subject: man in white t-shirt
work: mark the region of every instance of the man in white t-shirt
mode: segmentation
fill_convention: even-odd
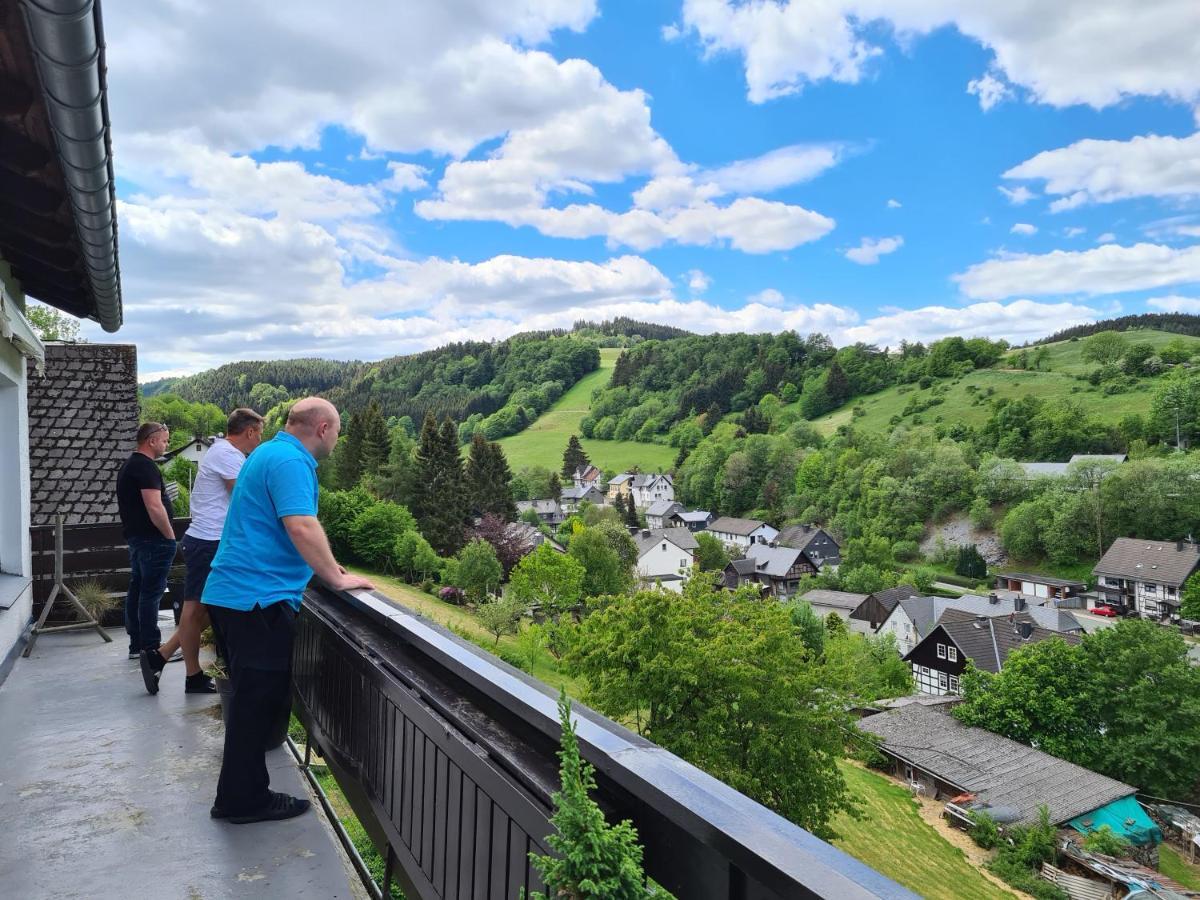
[[[227,437],[217,439],[204,455],[192,488],[190,503],[192,521],[181,543],[186,566],[186,574],[181,615],[177,630],[160,648],[144,651],[141,656],[141,671],[149,694],[157,693],[159,679],[166,663],[177,647],[181,648],[186,668],[185,693],[211,693],[216,690],[213,680],[202,671],[199,662],[200,637],[209,620],[206,609],[200,601],[213,559],[218,548],[236,479],[246,458],[262,439],[263,417],[251,409],[239,408],[230,413],[227,424]]]

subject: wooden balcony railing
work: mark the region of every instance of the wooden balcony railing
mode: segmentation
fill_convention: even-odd
[[[551,794],[558,786],[557,757],[559,729],[555,695],[549,688],[427,620],[366,591],[353,595],[313,586],[307,593],[299,619],[293,674],[296,712],[409,898],[516,898],[521,890],[542,887],[527,854],[546,852]],[[910,898],[915,896],[875,871],[668,752],[586,708],[578,707],[580,749],[597,770],[598,800],[611,818],[631,818],[644,845],[646,873],[677,896],[689,900],[792,898]]]

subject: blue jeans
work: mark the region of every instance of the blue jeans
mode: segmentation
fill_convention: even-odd
[[[166,588],[167,577],[176,554],[176,541],[162,538],[129,537],[130,566],[130,582],[125,604],[125,626],[130,639],[130,653],[158,647],[162,641],[157,622],[159,607]]]

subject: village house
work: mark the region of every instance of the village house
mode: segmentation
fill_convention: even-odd
[[[1137,802],[1133,787],[986,730],[961,724],[950,712],[950,706],[912,703],[864,717],[857,726],[880,739],[879,749],[890,762],[892,773],[924,797],[947,801],[946,812],[967,826],[970,812],[985,812],[1002,825],[1035,823],[1045,805],[1052,825],[1071,828],[1085,834],[1108,823],[1119,837],[1139,845],[1159,843],[1162,834]]]
[[[785,526],[775,539],[775,544],[795,548],[804,552],[809,563],[813,565],[815,570],[819,571],[827,566],[834,570],[840,565],[841,560],[839,544],[821,527],[809,524]]]
[[[586,466],[577,467],[572,476],[573,482],[576,487],[594,487],[602,493],[604,489],[603,480],[603,475],[600,469],[594,465],[589,464]]]
[[[681,528],[663,529],[642,529],[633,531],[633,537],[638,550],[637,572],[641,588],[649,588],[660,582],[662,587],[679,593],[694,564],[694,552],[699,546],[693,533]]]
[[[1010,591],[1039,599],[1066,600],[1078,597],[1086,591],[1087,583],[1041,575],[1015,572],[1001,572],[996,575],[994,586],[997,590]]]
[[[723,516],[710,522],[706,530],[725,544],[744,550],[754,543],[770,544],[775,541],[779,533],[777,529],[764,522],[758,520]]]
[[[656,501],[665,500],[674,500],[674,490],[672,477],[668,474],[654,473],[639,473],[627,472],[616,475],[608,484],[608,499],[614,503],[618,495],[622,495],[626,503],[632,501],[635,507],[640,510],[646,509]]]
[[[1176,614],[1181,603],[1180,594],[1184,583],[1200,566],[1200,545],[1190,540],[1168,541],[1151,541],[1134,538],[1121,537],[1114,540],[1092,571],[1096,578],[1096,593],[1105,604],[1123,611],[1132,610],[1148,618],[1163,619]]]
[[[556,526],[562,523],[565,518],[560,502],[555,499],[516,500],[518,515],[525,513],[531,510],[536,513],[540,521],[547,525]]]
[[[910,585],[899,585],[895,587],[871,593],[850,613],[851,621],[866,623],[869,632],[875,632],[900,601],[918,595],[917,589]]]
[[[693,532],[704,531],[713,520],[712,512],[704,510],[686,510],[682,509],[673,513],[667,518],[666,525],[670,527],[683,527]]]
[[[1064,632],[1037,625],[1027,609],[1012,616],[977,614],[961,610],[947,609],[942,613],[934,627],[903,658],[911,664],[915,686],[919,692],[934,695],[957,694],[960,690],[960,680],[969,660],[979,670],[995,674],[1001,671],[1010,653],[1027,645],[1051,638],[1061,638],[1069,643],[1078,643],[1081,639],[1079,632]]]
[[[759,585],[763,593],[785,601],[794,596],[804,575],[815,574],[815,569],[807,561],[802,551],[792,548],[759,543],[755,543],[746,548],[745,557],[730,562],[723,571],[723,580],[726,588],[733,589],[749,583]]]
[[[675,513],[683,510],[683,505],[673,500],[662,500],[652,503],[645,511],[646,521],[649,528],[654,529],[660,529],[668,527],[672,527],[669,521],[670,517]]]
[[[860,633],[869,633],[869,624],[851,618],[852,613],[866,600],[867,594],[834,590],[817,589],[808,591],[800,599],[810,604],[817,615],[825,619],[832,612],[845,622],[851,629]]]
[[[531,552],[543,543],[549,544],[551,548],[560,553],[566,553],[566,548],[546,535],[536,527],[527,522],[516,521],[507,524],[506,531],[508,536],[520,542],[525,547],[524,556]]]
[[[1038,626],[1062,633],[1081,633],[1083,629],[1078,620],[1068,611],[1031,603],[1019,594],[1005,597],[994,593],[986,597],[968,594],[950,598],[915,596],[899,599],[892,611],[879,626],[876,632],[893,634],[902,655],[906,654],[928,635],[947,609],[952,609],[989,617],[1026,613]]]
[[[203,459],[207,452],[215,442],[216,436],[205,437],[195,436],[189,441],[183,445],[167,452],[161,458],[169,462],[177,457],[181,457],[198,465]]]
[[[596,505],[602,505],[605,501],[605,495],[593,485],[573,485],[562,489],[560,496],[560,504],[566,514],[575,513],[579,508],[581,503],[586,502]]]

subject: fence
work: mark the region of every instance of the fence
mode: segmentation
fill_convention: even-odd
[[[129,557],[126,541],[120,523],[88,523],[63,526],[63,574],[68,582],[96,578],[114,591],[123,591],[127,588],[129,573]],[[34,605],[33,615],[37,617],[52,588],[54,576],[54,525],[31,526]],[[178,597],[183,583],[183,562],[181,553],[176,556],[168,582],[168,592],[163,601],[168,604]],[[180,538],[190,524],[190,518],[177,518],[172,520],[176,536]],[[56,606],[51,620],[58,621],[60,617]],[[120,615],[113,613],[114,619],[106,624],[115,623]],[[63,615],[69,617],[69,610],[64,606]]]
[[[307,592],[297,626],[293,673],[296,712],[410,900],[418,898],[512,898],[541,886],[526,854],[545,852],[552,793],[558,786],[557,757],[559,730],[555,696],[547,687],[429,621],[365,592],[355,595],[314,587]],[[773,898],[912,898],[912,893],[673,755],[591,711],[578,706],[580,749],[597,770],[598,800],[610,818],[630,818],[638,830],[649,875],[680,898],[758,900]]]

